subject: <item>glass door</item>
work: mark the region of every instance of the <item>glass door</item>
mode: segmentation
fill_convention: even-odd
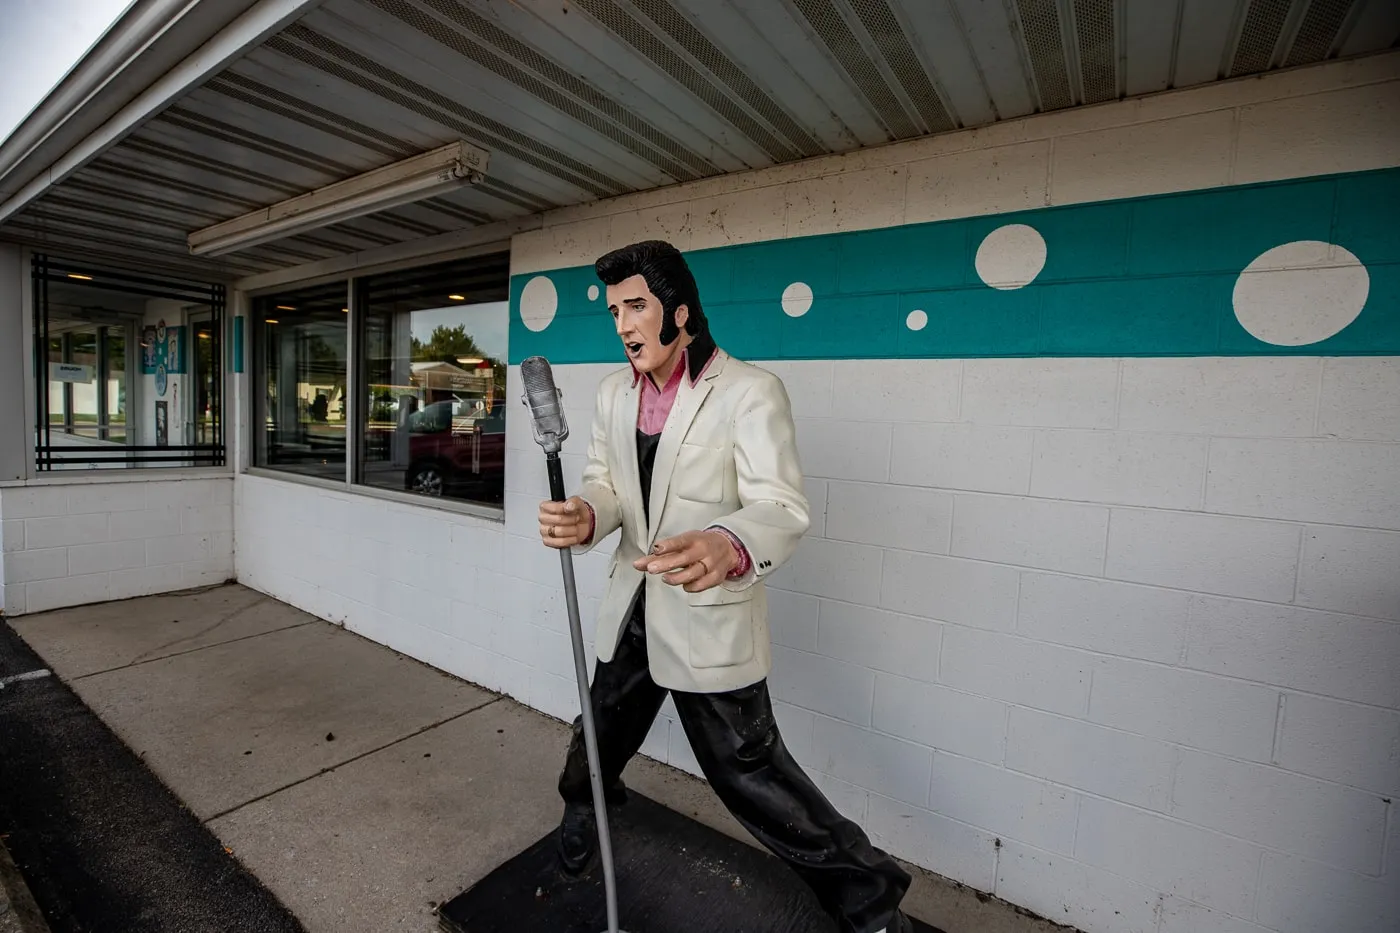
[[[217,416],[219,409],[219,371],[217,355],[218,340],[214,332],[215,322],[210,310],[192,313],[189,318],[189,330],[193,338],[190,354],[191,386],[187,396],[188,410],[186,414],[186,443],[194,445],[214,444],[218,435]]]
[[[95,324],[73,321],[54,320],[50,323],[49,352],[49,422],[51,427],[72,438],[97,443],[127,443],[129,349],[133,326],[129,324]]]

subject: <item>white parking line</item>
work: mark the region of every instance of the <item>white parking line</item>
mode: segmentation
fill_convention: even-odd
[[[51,671],[47,669],[36,670],[6,677],[0,679],[0,690],[11,684],[23,681],[39,679],[45,678],[51,676]]]

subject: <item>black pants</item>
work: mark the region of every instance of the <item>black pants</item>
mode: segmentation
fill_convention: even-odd
[[[912,879],[892,858],[872,846],[859,826],[840,814],[808,777],[786,748],[775,721],[766,681],[731,692],[711,694],[672,691],[676,710],[694,753],[708,781],[731,813],[753,836],[800,875],[844,933],[872,933],[894,923],[894,914]],[[610,802],[622,800],[620,775],[647,735],[668,691],[655,683],[649,674],[643,600],[639,598],[612,661],[597,663],[591,693],[603,784]],[[567,804],[592,804],[591,784],[580,719],[576,723],[558,789]]]

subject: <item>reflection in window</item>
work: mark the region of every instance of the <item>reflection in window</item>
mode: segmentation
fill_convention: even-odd
[[[123,443],[126,439],[127,404],[126,389],[126,366],[128,346],[125,330],[108,329],[103,336],[104,356],[103,372],[104,389],[101,407],[105,414],[104,423],[105,440],[115,443]]]
[[[359,299],[363,308],[363,425],[358,480],[369,486],[494,505],[504,501],[506,339],[508,327],[508,254],[496,254],[371,277],[360,281]]]
[[[39,414],[36,436],[36,464],[39,470],[222,465],[224,455],[217,388],[222,378],[217,361],[220,346],[224,288],[96,268],[44,255],[34,256],[34,320],[37,346],[44,348],[48,370],[37,377]],[[202,377],[215,391],[203,415],[207,430],[196,432],[195,382]],[[191,369],[190,345],[194,328],[204,334],[205,354],[213,363],[203,369]]]
[[[48,418],[50,425],[61,429],[70,424],[68,394],[65,381],[61,378],[64,374],[60,365],[66,362],[65,343],[63,337],[53,337],[48,340]]]
[[[77,368],[67,371],[81,373],[77,377],[65,382],[70,394],[71,425],[66,426],[69,433],[84,438],[99,439],[103,433],[99,423],[100,406],[98,397],[104,381],[98,371],[98,355],[99,327],[85,328],[68,331],[68,344],[65,362]]]
[[[190,426],[194,444],[210,444],[218,429],[217,415],[221,396],[218,360],[216,356],[218,345],[213,332],[213,322],[205,318],[195,318],[191,323],[194,341],[191,351],[192,382],[191,395],[193,410]]]
[[[256,348],[255,384],[260,392],[262,430],[256,433],[256,465],[299,473],[344,480],[346,460],[346,403],[348,314],[344,281],[322,286],[283,293],[257,299],[254,317]]]

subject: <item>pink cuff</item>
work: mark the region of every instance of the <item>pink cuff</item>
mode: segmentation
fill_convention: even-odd
[[[589,529],[588,533],[583,539],[581,544],[586,545],[592,542],[593,537],[596,530],[596,514],[591,505],[585,500],[581,500],[589,512]]]
[[[713,526],[708,530],[721,532],[729,539],[738,556],[738,564],[728,573],[728,578],[733,579],[740,578],[747,574],[752,564],[749,553],[741,541],[731,532],[727,529],[719,526]]]

